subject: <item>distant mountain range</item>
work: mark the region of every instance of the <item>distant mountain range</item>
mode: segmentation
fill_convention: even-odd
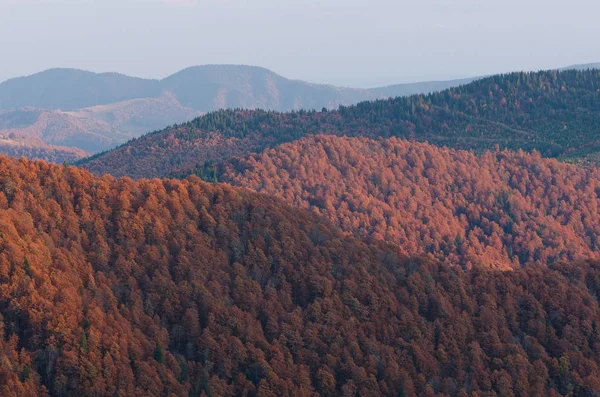
[[[11,145],[9,150],[0,144],[0,153],[18,155],[57,161],[72,161],[74,153],[70,148],[80,149],[76,155],[82,156],[108,150],[145,133],[190,120],[206,112],[227,108],[242,108],[284,111],[303,109],[335,108],[341,105],[351,105],[362,101],[434,91],[470,82],[474,79],[404,84],[371,89],[342,88],[287,79],[263,68],[250,66],[224,65],[208,65],[188,68],[161,80],[143,79],[115,73],[95,73],[73,69],[52,69],[30,76],[11,79],[0,84],[0,139],[18,139],[19,145]],[[29,138],[35,150],[27,148]],[[42,149],[39,142],[46,144]]]
[[[64,147],[80,149],[78,155],[92,154],[108,150],[145,133],[190,120],[204,113],[220,109],[237,108],[285,111],[304,109],[332,109],[365,101],[439,91],[470,83],[478,78],[401,84],[369,89],[345,88],[288,79],[264,68],[238,65],[207,65],[187,68],[161,80],[137,78],[115,73],[95,73],[73,69],[51,69],[30,76],[17,78],[0,83],[0,139],[16,138],[20,143],[19,148],[23,148],[22,155],[31,156],[32,151],[27,148],[27,140],[33,137],[32,144],[39,149],[40,140],[52,154],[45,157],[44,152],[36,149],[34,158],[69,161],[73,160],[73,151]],[[599,64],[570,66],[569,69],[585,69],[599,66]],[[12,144],[10,154],[19,155]],[[0,144],[0,153],[9,153]]]
[[[345,88],[288,79],[262,67],[234,65],[206,65],[187,68],[161,80],[145,79],[114,73],[99,74],[75,69],[51,69],[30,76],[17,78],[0,83],[0,109],[15,109],[30,107],[54,110],[71,111],[101,105],[106,105],[144,98],[162,98],[167,92],[183,106],[201,112],[206,112],[226,108],[241,108],[283,111],[306,109],[336,108],[340,105],[349,105],[362,101],[391,96],[401,96],[440,90],[470,82],[475,78],[447,81],[402,84],[370,89]]]

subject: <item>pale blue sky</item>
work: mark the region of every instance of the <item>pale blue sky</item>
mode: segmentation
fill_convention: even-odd
[[[144,77],[160,78],[185,67],[200,64],[231,63],[264,66],[287,77],[348,86],[373,86],[412,81],[463,77],[515,70],[528,70],[559,67],[577,63],[600,62],[599,26],[600,0],[314,0],[45,0],[0,0],[0,80],[33,73],[51,67],[74,67],[98,72],[113,71]]]

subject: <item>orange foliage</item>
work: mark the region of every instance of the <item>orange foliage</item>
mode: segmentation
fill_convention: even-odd
[[[270,395],[275,396],[360,395],[451,396],[516,395],[523,396],[592,395],[600,383],[600,310],[596,297],[600,291],[600,264],[587,262],[520,269],[513,272],[466,271],[421,258],[401,258],[393,247],[365,243],[325,224],[306,211],[294,209],[274,199],[229,186],[206,184],[193,177],[185,181],[97,178],[79,169],[0,157],[0,393],[4,396],[133,396]]]
[[[404,254],[430,254],[446,263],[504,269],[527,265],[552,263],[556,261],[600,257],[600,172],[593,168],[580,168],[522,152],[490,152],[477,156],[469,152],[440,148],[427,144],[396,139],[345,138],[321,135],[302,139],[246,158],[235,159],[221,166],[220,180],[278,197],[298,207],[309,209],[345,230],[360,236],[397,244]]]

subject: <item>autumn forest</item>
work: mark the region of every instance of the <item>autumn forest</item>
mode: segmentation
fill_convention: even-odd
[[[115,149],[86,158],[72,147],[68,161],[42,142],[19,157],[0,156],[0,397],[133,396],[336,396],[355,397],[394,396],[467,397],[600,396],[600,70],[500,74],[442,91],[387,99],[328,109],[281,112],[241,109],[219,110],[132,140]]]

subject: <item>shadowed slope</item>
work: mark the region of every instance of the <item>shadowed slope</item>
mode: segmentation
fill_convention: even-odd
[[[292,209],[273,199],[221,185],[210,186],[193,178],[185,181],[96,178],[81,170],[38,162],[16,161],[0,157],[0,394],[6,396],[223,395],[271,396],[362,395],[419,396],[485,394],[555,396],[562,394],[591,395],[600,385],[598,362],[600,311],[595,296],[600,290],[600,266],[584,263],[498,273],[452,269],[420,259],[402,260],[391,248],[369,245],[344,235],[302,211]]]

